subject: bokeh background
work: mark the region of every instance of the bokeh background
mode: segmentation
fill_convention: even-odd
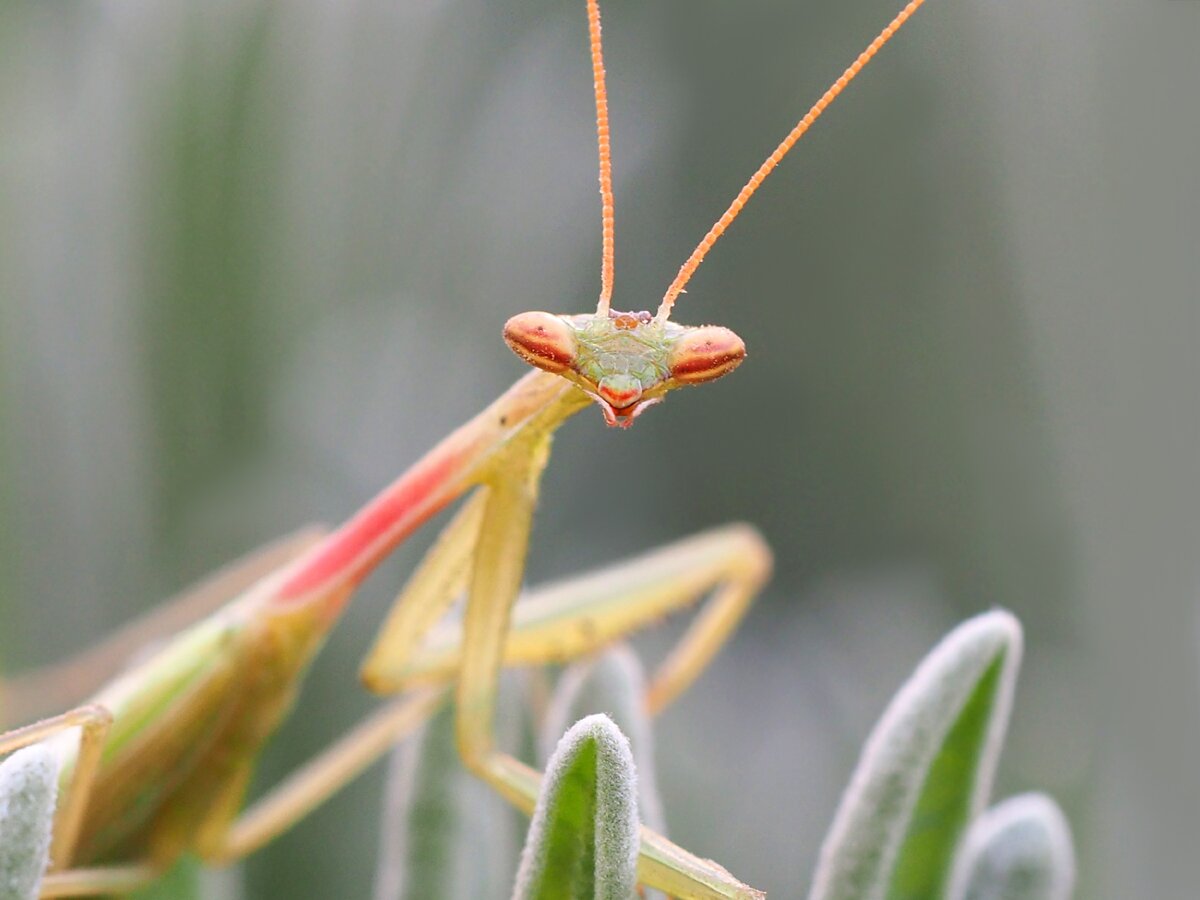
[[[609,432],[591,411],[562,431],[548,472],[529,565],[531,582],[563,575],[732,518],[757,522],[778,552],[778,574],[728,651],[658,729],[659,776],[674,837],[778,897],[800,896],[858,748],[890,694],[939,635],[964,616],[998,604],[1016,611],[1027,628],[1027,651],[999,791],[1046,788],[1064,803],[1080,843],[1081,898],[1193,898],[1200,816],[1199,466],[1200,214],[1200,3],[1193,0],[933,0],[809,135],[712,254],[677,309],[681,321],[721,321],[743,334],[752,356],[734,378],[673,397],[626,433]],[[583,0],[0,1],[0,5],[0,650],[6,672],[64,656],[243,550],[310,520],[337,521],[522,372],[498,336],[504,318],[529,307],[582,312],[596,302],[599,216]],[[608,0],[604,9],[616,147],[618,308],[653,308],[676,268],[766,152],[896,10],[891,0],[846,3],[766,0]],[[244,867],[246,897],[367,897],[374,863],[381,773],[376,770]],[[357,661],[424,537],[369,583],[307,684],[298,715],[264,761],[268,784],[371,706],[354,681]]]

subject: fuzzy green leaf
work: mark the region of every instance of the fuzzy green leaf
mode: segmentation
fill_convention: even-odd
[[[548,760],[558,740],[571,723],[593,713],[606,713],[629,739],[636,767],[639,791],[639,810],[642,823],[661,834],[666,834],[665,819],[655,771],[652,721],[645,707],[646,682],[642,663],[627,644],[619,644],[595,658],[577,662],[566,669],[559,680],[545,714],[539,736],[539,755],[543,763]]]
[[[943,638],[894,698],[869,739],[822,848],[810,900],[922,900],[943,895],[951,875],[955,850],[963,831],[986,802],[1004,734],[1021,650],[1021,627],[1012,615],[998,610],[967,621]]]
[[[564,734],[549,762],[524,849],[513,895],[514,900],[630,900],[635,890],[639,835],[636,774],[628,741],[608,716],[594,715],[580,720]]]
[[[37,896],[40,883],[48,861],[53,820],[56,804],[59,761],[53,751],[44,744],[36,744],[14,752],[0,764],[0,900],[28,900]]]
[[[959,873],[950,896],[956,900],[1068,900],[1073,890],[1075,874],[1073,843],[1069,827],[1057,804],[1048,796],[1034,793],[1011,798],[985,813],[972,825],[960,855]]]

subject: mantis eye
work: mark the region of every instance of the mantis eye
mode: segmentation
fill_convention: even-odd
[[[529,364],[554,374],[561,374],[571,369],[576,357],[576,341],[573,328],[559,316],[543,312],[526,312],[510,318],[504,328],[504,338],[512,350]]]
[[[692,330],[677,341],[672,349],[669,362],[672,378],[682,384],[698,384],[716,379],[735,369],[744,359],[746,355],[744,342],[731,330],[717,326],[704,326]]]

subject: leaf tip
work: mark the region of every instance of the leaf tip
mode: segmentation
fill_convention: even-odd
[[[16,751],[0,764],[0,894],[6,898],[36,898],[42,876],[48,863],[53,819],[56,805],[59,757],[43,742]]]
[[[896,874],[907,866],[902,856],[910,837],[919,833],[911,821],[928,781],[946,752],[950,759],[963,754],[967,764],[950,773],[954,795],[949,807],[937,811],[944,820],[935,865],[922,867],[922,881],[937,881],[948,873],[958,829],[985,804],[1004,734],[1021,653],[1023,630],[1013,614],[997,609],[976,616],[955,627],[927,654],[893,698],[867,740],[821,850],[809,900],[872,900],[886,896]],[[964,745],[948,751],[942,746],[948,741]]]
[[[1069,825],[1058,804],[1043,793],[1028,793],[1011,798],[990,809],[978,818],[969,831],[962,849],[952,897],[973,900],[1065,900],[1073,891],[1076,871],[1073,839]]]
[[[519,868],[513,898],[531,898],[547,896],[594,897],[615,900],[630,897],[635,889],[640,832],[637,804],[637,779],[629,742],[608,716],[598,713],[579,720],[563,735],[548,763]],[[556,885],[552,894],[543,893],[547,885]]]

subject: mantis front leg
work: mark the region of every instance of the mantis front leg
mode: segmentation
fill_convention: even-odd
[[[547,589],[523,599],[513,617],[513,602],[519,588],[537,488],[549,441],[543,436],[507,451],[484,480],[483,486],[448,526],[407,585],[364,666],[363,677],[376,691],[397,691],[422,683],[438,683],[457,675],[457,733],[460,752],[467,766],[518,808],[531,813],[540,787],[540,773],[495,748],[493,735],[497,683],[500,666],[568,660],[612,642],[712,592],[713,598],[657,673],[645,702],[656,712],[689,685],[731,632],[771,569],[770,553],[756,531],[745,526],[731,526],[694,537],[627,563]],[[656,833],[643,829],[639,880],[684,898],[745,897],[758,896],[715,864],[696,858]],[[462,633],[445,632],[417,645],[469,576],[469,598]]]
[[[549,435],[541,434],[531,439],[525,453],[520,447],[498,459],[496,474],[488,488],[476,546],[463,635],[463,652],[456,691],[457,716],[456,727],[458,748],[465,764],[518,807],[530,814],[536,802],[537,779],[528,768],[494,748],[494,717],[498,679],[513,605],[519,593],[539,480],[549,452]]]
[[[541,775],[514,758],[495,749],[493,725],[498,677],[504,654],[513,600],[519,587],[534,498],[536,475],[525,471],[525,477],[490,495],[477,547],[476,564],[464,625],[461,665],[456,695],[458,747],[465,764],[526,814],[532,813],[540,786]],[[759,896],[714,863],[698,858],[643,826],[638,866],[638,880],[682,898],[739,897]],[[650,702],[664,703],[675,696],[701,669],[738,620],[757,586],[757,577],[748,584],[730,583],[669,659],[651,689]],[[573,622],[562,623],[569,631]]]

